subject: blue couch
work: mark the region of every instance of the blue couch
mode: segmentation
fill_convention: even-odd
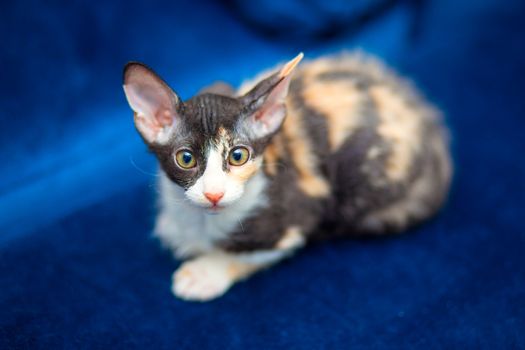
[[[336,1],[178,1],[48,2],[21,0],[0,4],[0,121],[0,164],[0,349],[23,348],[251,349],[458,348],[525,348],[525,22],[525,3],[521,0],[431,0],[409,1],[382,0]],[[437,218],[404,235],[388,238],[324,242],[310,246],[286,262],[237,285],[224,297],[204,305],[176,300],[170,293],[170,275],[178,264],[150,235],[155,211],[155,163],[135,131],[121,87],[121,69],[127,60],[145,61],[168,80],[182,97],[188,98],[201,87],[219,78],[235,84],[303,50],[308,57],[360,47],[381,57],[412,80],[446,113],[452,132],[456,174],[449,202]]]

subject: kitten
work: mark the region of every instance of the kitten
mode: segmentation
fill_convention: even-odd
[[[446,133],[437,110],[424,101],[411,86],[373,58],[360,54],[347,54],[325,57],[297,66],[303,55],[301,54],[277,71],[254,83],[247,83],[236,92],[224,83],[216,84],[184,102],[154,71],[139,63],[129,63],[124,69],[124,88],[139,133],[160,162],[160,208],[154,233],[180,258],[188,258],[173,275],[172,290],[176,296],[189,300],[206,301],[222,295],[236,282],[287,257],[310,240],[320,238],[398,232],[427,218],[437,211],[446,198],[451,176],[451,168]]]

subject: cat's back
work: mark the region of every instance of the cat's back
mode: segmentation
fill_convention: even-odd
[[[400,178],[410,165],[410,156],[417,151],[422,136],[427,128],[432,127],[441,128],[441,117],[438,111],[424,100],[410,82],[400,77],[377,59],[360,52],[328,56],[307,62],[300,66],[291,85],[288,102],[289,124],[301,118],[305,128],[315,127],[325,132],[327,137],[324,152],[335,153],[355,134],[364,129],[373,129],[381,139],[398,149],[398,153],[391,149],[391,159],[388,170],[392,178]]]
[[[320,200],[329,198],[334,202],[333,220],[351,222],[355,230],[383,232],[387,229],[401,230],[411,223],[422,220],[437,210],[445,198],[449,184],[451,171],[446,132],[443,128],[439,112],[422,98],[411,84],[386,67],[375,58],[359,53],[346,53],[333,56],[329,56],[303,63],[295,74],[291,84],[287,104],[288,115],[281,132],[266,153],[266,169],[269,174],[278,172],[279,159],[288,158],[297,170],[299,187],[307,196]]]

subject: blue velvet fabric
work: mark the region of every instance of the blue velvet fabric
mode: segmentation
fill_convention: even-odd
[[[0,4],[0,121],[0,164],[0,349],[20,348],[257,349],[292,348],[313,349],[386,348],[525,348],[525,132],[525,24],[525,4],[522,0],[332,1],[153,1],[73,2],[22,0]],[[178,264],[150,235],[154,214],[155,161],[136,134],[121,87],[121,69],[127,60],[141,60],[155,68],[185,98],[217,78],[236,83],[303,50],[308,57],[359,47],[379,55],[413,81],[445,111],[452,133],[456,174],[449,204],[436,219],[402,236],[378,239],[325,242],[309,246],[297,256],[234,287],[225,297],[203,305],[176,300],[170,293],[170,275]]]

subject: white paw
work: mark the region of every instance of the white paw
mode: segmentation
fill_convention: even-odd
[[[233,278],[228,272],[228,265],[217,259],[210,257],[204,256],[194,260],[186,262],[174,272],[172,279],[172,292],[178,297],[186,300],[199,301],[207,301],[218,297],[224,294],[234,282]]]

